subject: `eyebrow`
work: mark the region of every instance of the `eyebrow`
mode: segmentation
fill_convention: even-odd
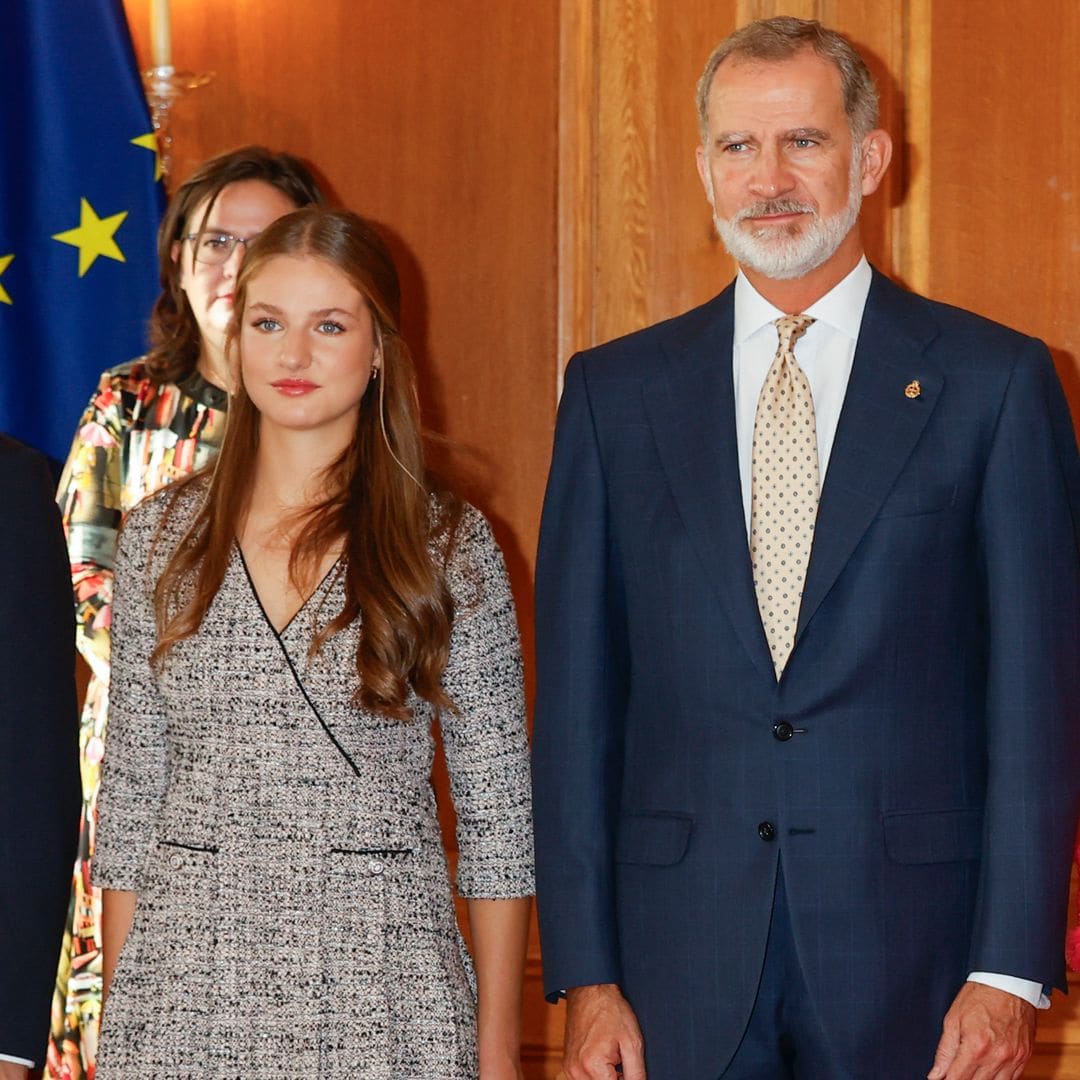
[[[814,128],[795,128],[785,134],[788,139],[811,139],[821,142],[831,141],[831,135],[825,130]]]
[[[226,235],[230,236],[234,235],[227,228],[220,226],[207,223],[198,228],[193,227],[190,231],[191,235]]]
[[[831,141],[831,136],[826,130],[809,127],[802,127],[787,130],[782,134],[785,140],[807,138],[819,141]],[[753,134],[746,131],[724,131],[718,133],[715,138],[717,144],[751,142],[755,141]]]
[[[355,314],[345,309],[330,307],[309,312],[308,315],[320,318],[325,318],[336,314],[355,318]],[[283,309],[267,302],[255,301],[250,305],[248,310],[258,309],[274,315],[284,315]]]

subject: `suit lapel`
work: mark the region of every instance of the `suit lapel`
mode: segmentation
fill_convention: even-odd
[[[863,319],[856,352],[824,484],[801,607],[796,644],[850,558],[910,456],[938,400],[944,382],[941,371],[923,355],[936,330],[926,324],[925,310],[917,299],[875,272]],[[918,396],[908,397],[904,389],[915,380],[919,385]]]
[[[739,476],[732,369],[733,287],[727,290],[699,312],[701,318],[683,323],[663,344],[663,355],[656,376],[644,385],[644,403],[663,468],[684,525],[712,585],[727,610],[739,639],[756,665],[772,680],[773,668],[760,619],[753,584]]]

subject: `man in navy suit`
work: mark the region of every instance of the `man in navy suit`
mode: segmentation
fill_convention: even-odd
[[[0,1080],[16,1080],[44,1063],[49,1024],[49,1010],[67,907],[77,838],[80,795],[75,687],[74,615],[69,570],[61,524],[45,459],[38,452],[0,435],[0,503],[5,517],[0,531]]]
[[[1080,466],[1070,418],[1046,348],[1034,339],[899,289],[865,263],[858,225],[860,199],[876,190],[892,155],[870,75],[849,42],[814,23],[781,17],[746,26],[716,48],[699,85],[699,172],[721,236],[741,267],[734,284],[700,309],[574,357],[568,368],[541,531],[537,576],[538,684],[534,766],[539,912],[547,994],[567,994],[566,1076],[661,1080],[795,1077],[860,1080],[1018,1078],[1032,1050],[1036,1010],[1065,978],[1062,961],[1070,853],[1078,812],[1080,597],[1075,497]],[[790,485],[811,497],[809,557],[793,577],[790,626],[763,626],[765,566],[758,533],[798,528],[781,499],[761,526],[758,504]],[[809,473],[770,458],[768,385],[793,339],[785,371],[807,384]]]

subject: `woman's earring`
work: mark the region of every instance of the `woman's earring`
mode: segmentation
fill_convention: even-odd
[[[378,364],[373,364],[371,368],[370,379],[373,381],[377,379],[379,375],[380,367]]]

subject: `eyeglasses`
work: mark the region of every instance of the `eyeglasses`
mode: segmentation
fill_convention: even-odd
[[[244,238],[222,233],[205,232],[201,234],[187,234],[182,238],[194,244],[194,257],[197,262],[207,265],[220,265],[228,260],[238,244],[244,244],[245,252],[256,237]]]

